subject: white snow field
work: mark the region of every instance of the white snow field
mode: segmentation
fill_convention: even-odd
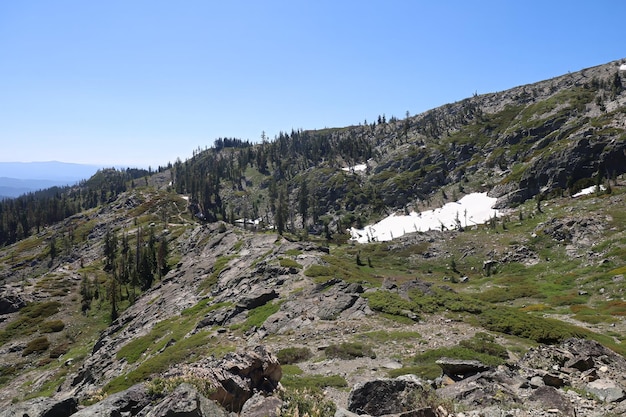
[[[359,164],[349,167],[342,168],[343,171],[349,172],[353,172],[364,171],[367,169],[367,165],[363,163],[364,164]]]
[[[373,225],[367,226],[363,229],[350,228],[351,239],[360,243],[366,243],[374,241],[388,241],[408,233],[432,230],[443,230],[452,230],[457,228],[459,224],[464,227],[486,223],[490,218],[499,216],[503,213],[492,208],[497,199],[488,197],[486,193],[472,193],[463,197],[458,201],[445,204],[443,207],[418,213],[413,211],[408,215],[399,215],[393,214]]]
[[[595,185],[583,189],[577,193],[572,196],[574,197],[578,197],[594,193],[596,191],[596,187]],[[606,190],[606,187],[604,185],[600,185],[600,190],[602,191]]]

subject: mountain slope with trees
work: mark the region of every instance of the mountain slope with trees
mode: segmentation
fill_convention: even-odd
[[[538,396],[535,376],[551,382],[558,398],[568,395],[575,410],[594,416],[625,411],[623,400],[607,401],[582,381],[579,370],[554,370],[536,358],[544,348],[574,354],[572,338],[588,340],[591,351],[586,367],[626,392],[618,371],[625,351],[623,283],[626,261],[625,197],[626,99],[618,61],[550,80],[497,93],[476,96],[404,119],[381,115],[375,122],[317,131],[296,130],[254,143],[234,138],[218,138],[211,147],[196,150],[191,158],[154,171],[105,169],[76,186],[47,190],[0,203],[0,404],[10,411],[13,403],[29,408],[35,397],[70,398],[84,411],[129,392],[147,392],[144,413],[172,396],[184,381],[231,411],[240,412],[252,390],[222,392],[219,369],[238,357],[231,352],[243,350],[274,371],[254,387],[280,403],[283,414],[331,415],[329,410],[349,407],[346,388],[375,379],[413,373],[436,388],[430,397],[418,395],[424,406],[438,405],[452,412],[482,407],[443,385],[458,378],[443,357],[456,360],[479,359],[486,370],[520,367],[528,376],[498,374],[502,395],[483,397],[483,406],[541,414],[524,403],[527,395]],[[465,230],[413,233],[389,242],[356,243],[349,240],[348,226],[360,227],[392,212],[431,208],[474,191],[489,191],[507,211],[503,217]],[[575,192],[589,185],[597,186],[593,194],[574,198]],[[616,371],[601,371],[602,355]],[[620,354],[615,357],[602,353],[606,347]],[[278,378],[286,390],[274,392]],[[264,356],[265,346],[277,356]],[[556,379],[544,379],[548,369]]]

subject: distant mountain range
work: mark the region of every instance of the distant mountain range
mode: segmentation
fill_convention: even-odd
[[[63,186],[73,184],[81,180],[91,177],[101,166],[79,164],[54,161],[46,162],[0,162],[0,199],[17,197],[26,193],[56,186]]]

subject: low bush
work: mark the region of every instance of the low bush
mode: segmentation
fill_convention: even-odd
[[[39,328],[40,332],[45,333],[52,333],[59,332],[63,330],[65,326],[63,321],[59,320],[55,320],[51,321],[47,321],[42,323]]]
[[[371,346],[365,344],[359,343],[351,343],[347,342],[338,345],[336,344],[331,345],[326,348],[325,353],[328,358],[337,358],[346,360],[361,357],[369,357],[373,359],[377,357]]]
[[[279,350],[276,355],[278,359],[281,364],[292,364],[304,361],[311,358],[313,354],[309,348],[305,347],[290,347]]]
[[[29,342],[23,351],[21,356],[26,356],[32,353],[40,353],[45,351],[50,347],[50,343],[46,337],[39,337]]]
[[[568,338],[575,337],[584,337],[588,333],[583,329],[563,322],[558,320],[532,315],[510,307],[497,307],[485,311],[478,318],[479,323],[487,330],[508,334],[524,338],[533,340],[540,343],[553,344],[558,343]]]
[[[279,263],[280,261],[280,266],[286,268],[294,268],[301,269],[304,267],[303,266],[294,260],[287,258],[280,258]]]

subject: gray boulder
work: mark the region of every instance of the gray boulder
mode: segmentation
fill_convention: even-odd
[[[250,310],[263,305],[272,300],[278,297],[278,293],[273,289],[262,288],[251,292],[245,295],[238,301],[237,306],[239,309],[246,310]]]
[[[598,379],[587,384],[586,390],[596,396],[601,400],[608,403],[611,402],[617,402],[626,399],[626,395],[622,387],[613,381],[608,379]]]
[[[387,414],[395,414],[407,412],[416,409],[416,398],[425,391],[421,381],[416,376],[406,376],[393,379],[378,379],[357,384],[350,393],[348,401],[348,411],[360,414],[367,414],[373,416],[381,416]]]
[[[20,295],[16,294],[9,294],[5,293],[0,295],[0,315],[3,315],[16,312],[22,308],[26,306],[26,302]]]
[[[283,401],[277,397],[273,396],[264,396],[256,392],[248,401],[246,401],[239,416],[242,417],[277,417],[281,416],[281,408],[283,404]]]
[[[72,416],[77,417],[118,417],[122,415],[131,416],[135,416],[148,405],[150,404],[150,399],[146,387],[142,384],[138,384],[126,390],[109,396],[103,400],[93,405],[80,410]]]
[[[174,391],[159,402],[153,407],[145,408],[140,417],[227,417],[228,415],[224,409],[198,392],[198,390],[189,384],[183,383],[177,387]]]
[[[487,371],[490,367],[477,360],[464,360],[447,358],[443,357],[435,362],[441,367],[444,374],[453,378],[462,378],[482,372]]]
[[[563,394],[563,392],[553,387],[547,386],[542,386],[533,391],[531,395],[528,399],[532,404],[532,409],[555,410],[560,412],[556,415],[571,416],[576,416],[575,411],[570,400]]]
[[[6,409],[0,412],[0,417],[67,417],[73,414],[77,411],[77,402],[75,398],[71,397],[60,400],[46,397],[39,397],[17,404],[11,405]]]

